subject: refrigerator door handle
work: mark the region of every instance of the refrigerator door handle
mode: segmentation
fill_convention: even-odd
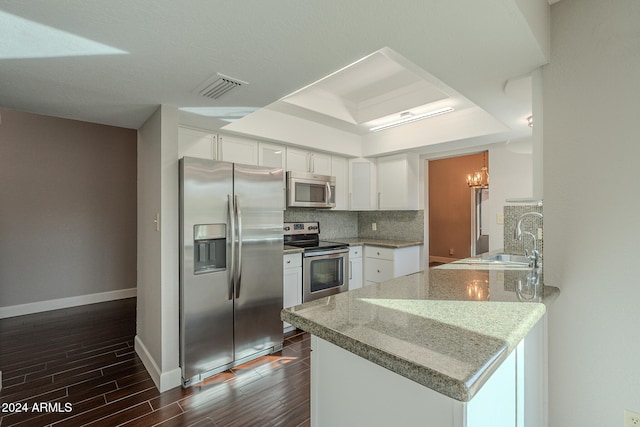
[[[235,198],[236,214],[237,229],[238,247],[237,275],[236,290],[236,299],[240,297],[241,280],[242,272],[242,215],[238,197],[236,194]]]
[[[230,242],[231,246],[230,253],[231,257],[230,261],[229,282],[229,286],[228,299],[231,300],[233,299],[234,290],[235,270],[235,239],[236,235],[235,230],[236,223],[234,203],[233,197],[230,193],[228,196],[228,211],[230,227],[229,234]]]

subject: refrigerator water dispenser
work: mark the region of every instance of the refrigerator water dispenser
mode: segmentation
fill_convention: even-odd
[[[194,227],[194,274],[208,273],[225,270],[226,266],[227,238],[226,240],[226,224],[196,224]]]

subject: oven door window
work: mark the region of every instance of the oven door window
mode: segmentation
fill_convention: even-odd
[[[344,280],[343,257],[338,258],[320,259],[311,261],[309,274],[310,276],[310,290],[312,293],[327,289],[343,286]]]

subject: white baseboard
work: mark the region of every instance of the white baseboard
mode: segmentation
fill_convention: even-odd
[[[159,391],[163,392],[182,385],[182,375],[180,367],[171,370],[166,372],[162,372],[138,335],[136,335],[134,345],[135,350]]]
[[[137,288],[129,288],[120,290],[78,296],[24,304],[2,307],[0,307],[0,319],[35,313],[84,305],[108,301],[134,297],[137,295]]]
[[[429,262],[438,262],[447,263],[459,260],[459,258],[446,257],[438,256],[430,256],[429,258]]]

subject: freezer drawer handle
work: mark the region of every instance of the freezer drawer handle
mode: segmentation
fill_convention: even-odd
[[[228,211],[230,226],[230,231],[231,253],[229,281],[229,288],[228,299],[231,300],[233,299],[234,289],[235,267],[235,213],[233,200],[232,195],[228,194]]]

